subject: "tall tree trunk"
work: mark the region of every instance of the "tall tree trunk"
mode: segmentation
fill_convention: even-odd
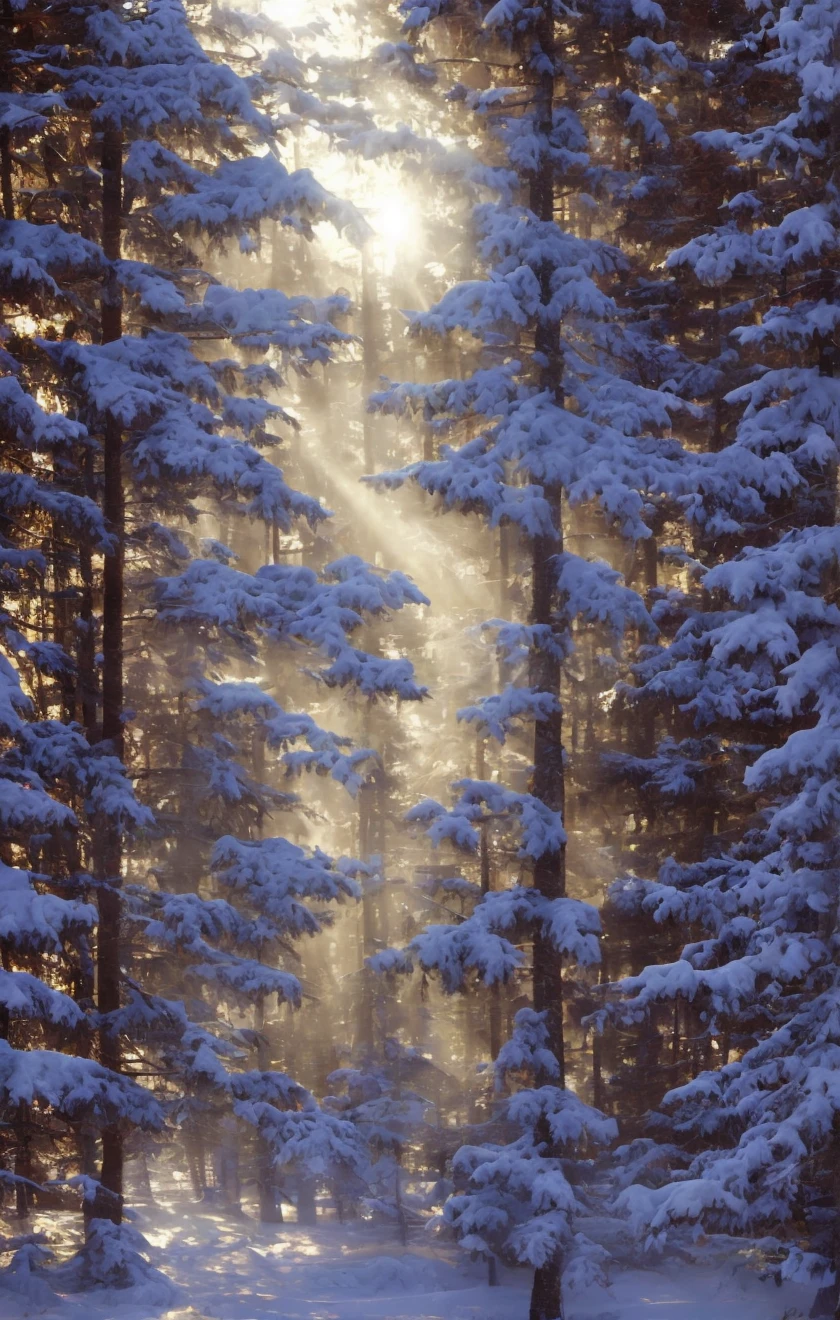
[[[606,1095],[603,1078],[603,1035],[596,1027],[593,1034],[592,1045],[592,1066],[593,1104],[596,1109],[604,1110]],[[606,986],[609,982],[609,975],[605,942],[601,941],[602,957],[599,974],[599,985]]]
[[[110,744],[114,754],[124,761],[125,747],[123,720],[123,640],[125,508],[122,478],[122,435],[116,420],[107,418],[104,429],[103,446],[104,460],[103,513],[114,543],[104,557],[103,577],[102,672],[102,739]],[[107,1020],[119,1010],[121,1000],[120,937],[121,909],[120,884],[122,853],[119,831],[111,820],[102,819],[97,827],[96,862],[99,913],[97,955],[98,1010],[106,1020],[100,1032],[100,1059],[103,1065],[118,1073],[121,1069],[120,1034]],[[119,259],[121,246],[122,178],[123,138],[119,130],[108,128],[102,135],[102,246],[109,263]],[[94,1204],[92,1216],[121,1222],[123,1182],[123,1138],[118,1125],[102,1132],[102,1160],[100,1180],[104,1193]],[[113,272],[109,272],[103,285],[101,303],[101,343],[118,341],[122,334],[122,299]]]
[[[5,126],[0,129],[0,197],[2,201],[3,215],[8,222],[15,219],[14,194],[11,150],[11,138],[9,126]]]
[[[558,1063],[558,1075],[537,1080],[565,1087],[565,1043],[564,1039],[562,957],[550,939],[538,930],[533,941],[533,997],[535,1010],[545,1013],[550,1048]],[[532,792],[552,810],[563,813],[565,804],[565,776],[562,742],[562,712],[558,709],[548,718],[535,723]],[[554,557],[562,547],[562,542],[539,536],[534,540],[532,562],[532,624],[550,624],[556,599]],[[530,1303],[529,1320],[562,1320],[561,1261],[557,1255],[535,1270]],[[534,864],[533,885],[549,900],[565,896],[566,885],[565,845],[556,852],[544,855]],[[557,658],[541,650],[533,653],[529,677],[530,686],[536,690],[560,694],[560,664]],[[562,506],[559,492],[554,492],[552,500],[558,531],[561,527]],[[554,1153],[547,1125],[539,1134],[548,1155]]]
[[[310,1227],[317,1225],[317,1203],[316,1199],[317,1183],[313,1177],[300,1173],[298,1177],[297,1204],[297,1220],[299,1225]]]
[[[192,757],[191,725],[192,715],[186,694],[181,691],[177,701],[177,735],[180,746],[178,806],[179,816],[171,863],[167,877],[167,888],[177,893],[198,892],[203,865],[201,801],[199,774]],[[187,664],[185,650],[179,658],[178,666]],[[255,766],[254,776],[262,781]]]
[[[499,983],[494,981],[489,990],[490,1001],[488,1014],[489,1040],[489,1050],[491,1059],[495,1062],[501,1047],[501,1008]],[[483,822],[480,832],[480,887],[483,895],[492,891],[492,877],[488,822]],[[476,778],[483,781],[486,777],[485,744],[483,736],[479,733],[477,738],[476,761]],[[491,1254],[487,1261],[487,1282],[490,1287],[499,1286],[497,1259]]]
[[[365,959],[376,951],[379,928],[376,896],[364,878],[361,908],[360,975],[361,981],[358,1005],[358,1021],[357,1040],[363,1059],[370,1060],[374,1051],[376,1031],[376,977],[365,965]],[[378,766],[365,781],[359,792],[359,856],[365,861],[382,852],[384,841],[384,790],[381,770]],[[364,710],[362,739],[365,746],[373,746],[375,721],[372,701],[367,701]]]
[[[488,1018],[489,1049],[491,1060],[496,1061],[501,1047],[501,1016],[500,987],[498,982],[493,982],[488,993],[490,998]],[[480,868],[480,887],[483,895],[492,891],[492,873],[489,831],[489,823],[485,822],[481,825],[479,850]],[[476,762],[476,778],[481,781],[486,778],[485,741],[480,733],[477,739]]]
[[[372,244],[368,243],[362,247],[361,256],[362,297],[361,306],[361,319],[363,370],[363,444],[364,470],[367,475],[374,471],[374,448],[373,415],[367,411],[367,399],[376,387],[378,379],[378,358],[376,337],[377,293]]]
[[[832,1236],[832,1265],[834,1276],[830,1283],[818,1290],[809,1315],[812,1320],[840,1320],[840,1128],[835,1120],[835,1129],[826,1153],[826,1162],[833,1200],[834,1220]]]
[[[265,1137],[257,1132],[256,1139],[257,1181],[258,1185],[260,1221],[264,1223],[282,1223],[283,1219],[272,1149]],[[267,1041],[264,1034],[265,1026],[265,1008],[264,999],[260,998],[255,1007],[255,1027],[257,1035],[257,1066],[262,1071],[269,1071],[271,1066]]]
[[[78,713],[89,743],[95,743],[99,737],[98,712],[98,678],[96,670],[96,645],[94,615],[94,585],[92,548],[86,536],[79,545],[79,575],[81,583],[77,624],[77,639],[76,660],[78,676],[77,683]],[[92,449],[86,445],[80,459],[84,494],[93,501],[97,498]]]
[[[34,1174],[32,1156],[32,1112],[26,1101],[20,1101],[17,1106],[13,1128],[15,1141],[15,1150],[14,1171],[16,1176],[27,1181],[15,1183],[16,1215],[18,1219],[28,1218],[32,1201],[32,1190],[28,1183],[34,1180]]]
[[[364,960],[375,952],[376,943],[376,903],[367,878],[363,876],[363,888],[361,906],[360,974],[361,981],[358,1008],[358,1044],[362,1059],[369,1060],[372,1056],[375,1042],[374,1013],[374,979]],[[359,827],[360,857],[364,860],[369,860],[374,850],[372,836],[374,832],[375,788],[373,782],[364,782],[359,794]]]
[[[70,652],[70,647],[66,645],[70,639],[73,622],[70,575],[61,542],[61,534],[57,519],[53,519],[52,530],[53,539],[52,552],[53,591],[52,614],[52,639],[60,646]],[[69,671],[61,675],[60,681],[62,697],[62,721],[71,721],[75,718],[76,696],[75,674]]]
[[[533,984],[535,1009],[546,1013],[550,1047],[560,1067],[558,1085],[565,1086],[562,986],[562,960],[553,943],[538,933],[534,941]],[[562,742],[563,730],[562,711],[558,709],[547,718],[535,722],[534,743],[534,766],[531,791],[553,811],[563,813],[565,805],[565,772]],[[534,540],[532,565],[532,624],[550,625],[556,602],[554,557],[562,547],[562,541],[540,536]],[[549,900],[564,897],[566,888],[566,867],[565,846],[557,851],[545,854],[534,863],[533,885]],[[533,689],[559,696],[561,674],[559,659],[542,649],[533,652],[528,680]],[[561,510],[560,494],[555,492],[552,501],[559,529]]]
[[[193,1120],[184,1130],[184,1135],[183,1139],[190,1179],[196,1201],[207,1200],[207,1166],[205,1145],[200,1123]]]
[[[537,1079],[565,1087],[562,958],[551,941],[538,931],[533,944],[533,993],[535,1010],[545,1013],[549,1044],[560,1068],[557,1077]],[[546,487],[544,493],[551,507],[556,536],[535,536],[532,545],[532,586],[531,623],[552,628],[557,601],[555,556],[562,552],[562,490],[558,487]],[[532,792],[553,811],[565,813],[565,774],[562,743],[562,712],[559,708],[546,719],[535,722]],[[537,35],[543,67],[535,87],[537,130],[545,143],[553,125],[555,45],[552,0],[542,0]],[[535,324],[535,346],[538,356],[540,384],[561,408],[564,403],[563,364],[557,327],[540,318]],[[529,1320],[562,1320],[561,1261],[558,1253],[535,1271],[530,1301]],[[552,223],[554,218],[554,169],[545,150],[530,182],[530,208],[542,223]],[[549,901],[566,895],[565,846],[556,852],[542,855],[534,865],[533,884]],[[529,679],[531,688],[560,697],[561,669],[559,658],[544,647],[532,651]],[[551,263],[545,259],[537,270],[543,307],[551,302]],[[554,1153],[547,1127],[540,1135],[548,1154]]]

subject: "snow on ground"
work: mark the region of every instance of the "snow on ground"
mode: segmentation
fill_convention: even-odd
[[[526,1272],[502,1272],[502,1287],[486,1287],[484,1266],[464,1259],[453,1249],[422,1239],[406,1249],[395,1242],[393,1229],[359,1222],[343,1226],[327,1221],[311,1231],[291,1224],[262,1229],[248,1218],[237,1221],[191,1207],[141,1211],[136,1221],[153,1247],[153,1263],[172,1279],[176,1291],[168,1301],[133,1291],[55,1295],[39,1273],[17,1292],[0,1286],[0,1320],[230,1320],[526,1320],[529,1278]],[[729,1259],[709,1269],[677,1261],[617,1274],[609,1291],[595,1290],[568,1300],[566,1320],[797,1320],[807,1316],[814,1290],[774,1287]]]

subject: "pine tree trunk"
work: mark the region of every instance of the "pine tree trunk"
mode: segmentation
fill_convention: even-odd
[[[363,890],[361,904],[360,976],[361,980],[358,1007],[358,1044],[362,1059],[367,1060],[372,1056],[374,1045],[374,992],[373,975],[364,960],[375,951],[376,920],[374,896],[366,882],[368,877],[363,877]],[[359,825],[360,857],[367,862],[372,852],[371,836],[373,827],[372,819],[375,793],[373,784],[367,781],[362,787],[359,794]]]
[[[5,125],[0,131],[0,196],[2,200],[3,216],[8,221],[15,220],[14,192],[11,153],[11,139],[9,127]]]
[[[833,1193],[835,1218],[832,1247],[832,1266],[835,1276],[830,1283],[818,1291],[809,1315],[811,1320],[840,1320],[840,1132],[836,1131],[827,1150],[828,1173]]]
[[[52,542],[53,600],[52,627],[53,640],[70,654],[71,650],[69,643],[73,624],[71,598],[71,581],[60,545],[61,535],[57,519],[52,519]],[[71,671],[61,675],[62,711],[62,722],[71,722],[75,718],[76,692],[75,676]]]
[[[537,1080],[565,1087],[562,958],[552,942],[538,931],[533,944],[533,993],[535,1010],[545,1013],[549,1046],[559,1065],[559,1076]],[[532,624],[551,627],[557,602],[555,557],[562,552],[562,490],[546,486],[544,493],[551,507],[557,537],[537,536],[532,543]],[[562,712],[559,708],[546,719],[535,722],[532,792],[553,811],[565,813],[565,775],[562,742]],[[553,125],[555,47],[553,9],[550,0],[541,0],[541,15],[536,36],[546,65],[535,87],[537,129],[546,141]],[[559,1252],[535,1271],[528,1320],[562,1320],[561,1263]],[[558,330],[541,318],[535,324],[535,347],[540,357],[540,387],[550,391],[557,406],[564,405],[563,367]],[[533,885],[549,901],[566,895],[565,846],[555,853],[545,854],[534,864]],[[546,224],[554,220],[554,170],[545,151],[530,181],[530,209]],[[552,693],[559,699],[561,678],[560,660],[544,648],[533,650],[528,683],[534,690]],[[541,288],[541,303],[546,307],[551,299],[551,265],[546,259],[536,271]],[[547,1129],[542,1135],[548,1154],[552,1153]]]
[[[499,528],[498,558],[499,580],[499,588],[498,592],[500,611],[503,615],[508,605],[510,582],[510,574],[511,526],[502,523]]]
[[[76,657],[78,673],[77,689],[79,712],[88,741],[93,744],[99,737],[98,712],[98,682],[95,659],[95,639],[93,593],[93,557],[90,542],[84,537],[79,548],[79,573],[81,584],[79,608],[77,652]],[[92,449],[85,447],[80,459],[84,493],[90,499],[96,499],[96,491]]]
[[[357,1038],[363,1061],[372,1058],[375,1044],[375,976],[365,965],[365,959],[376,951],[377,927],[376,899],[368,884],[363,882],[361,909],[360,989],[358,1005],[358,1023]],[[359,856],[366,862],[376,853],[380,837],[378,825],[378,814],[381,806],[376,777],[370,776],[359,791]],[[373,718],[372,703],[368,702],[365,707],[362,738],[366,746],[372,745],[373,731]]]
[[[498,982],[494,981],[489,990],[488,1030],[490,1059],[496,1061],[501,1047],[501,1016],[500,987]],[[480,830],[480,884],[482,896],[492,891],[492,877],[489,835],[489,825],[485,821]],[[476,778],[481,781],[486,777],[485,750],[484,738],[480,733],[477,740],[476,759]]]
[[[546,1013],[550,1048],[557,1059],[560,1069],[557,1085],[565,1086],[562,974],[562,958],[551,941],[538,932],[534,940],[533,971],[534,1006],[537,1011]],[[534,766],[531,791],[553,811],[563,813],[565,806],[565,775],[562,742],[562,712],[558,709],[547,718],[535,722],[534,743]],[[532,624],[550,625],[556,600],[554,556],[562,550],[562,542],[546,537],[539,537],[534,540],[532,566]],[[564,897],[566,888],[565,850],[563,846],[557,852],[545,854],[534,863],[533,886],[549,900]],[[530,686],[535,690],[559,695],[561,673],[559,659],[542,649],[533,653],[529,676]],[[559,530],[561,514],[559,494],[552,501]]]
[[[399,1239],[402,1246],[407,1248],[408,1242],[408,1220],[405,1211],[402,1198],[401,1173],[401,1169],[398,1163],[395,1172],[395,1202]]]
[[[277,1224],[283,1222],[273,1151],[267,1139],[258,1132],[255,1137],[255,1146],[260,1222]],[[254,1020],[257,1043],[257,1066],[260,1071],[269,1071],[271,1067],[271,1058],[265,1031],[265,1000],[260,996],[254,1007]],[[266,773],[265,756],[265,728],[258,727],[255,731],[253,746],[253,772],[255,780],[260,784],[264,782]],[[263,837],[263,819],[261,814],[253,833],[258,837]]]
[[[204,1144],[200,1136],[196,1133],[186,1133],[184,1142],[190,1178],[196,1200],[201,1201],[206,1199],[207,1192],[206,1171],[206,1161]]]
[[[491,1060],[496,1061],[501,1047],[501,1007],[500,998],[501,990],[498,981],[494,981],[489,990],[490,1001],[488,1018],[489,1036],[489,1051]],[[487,837],[488,825],[482,825],[480,840],[481,892],[485,894],[491,892],[491,876],[489,842]]]
[[[260,1223],[282,1224],[284,1220],[274,1173],[271,1150],[265,1138],[258,1134],[256,1140],[257,1145],[259,1210]]]
[[[529,1320],[561,1320],[562,1314],[561,1288],[560,1284],[561,1276],[559,1260],[550,1262],[535,1271],[529,1307]]]
[[[145,1151],[141,1151],[137,1159],[138,1169],[138,1182],[141,1193],[146,1199],[149,1204],[154,1204],[154,1193],[152,1185],[147,1155]]]
[[[124,760],[123,699],[123,642],[125,509],[122,479],[122,435],[115,419],[106,419],[103,440],[104,466],[103,514],[115,542],[104,558],[103,577],[102,672],[102,740],[109,742],[115,755]],[[105,818],[97,824],[95,868],[100,885],[98,892],[99,918],[97,948],[98,1009],[107,1020],[100,1033],[100,1062],[113,1071],[121,1071],[120,1033],[107,1025],[108,1016],[117,1013],[121,1000],[121,958],[120,941],[121,899],[119,891],[122,859],[121,839],[114,823]],[[122,135],[117,129],[105,129],[102,146],[102,246],[109,261],[119,260],[122,201]],[[102,1132],[102,1160],[100,1180],[106,1194],[96,1199],[91,1217],[121,1221],[123,1181],[123,1142],[121,1130],[115,1125]],[[101,339],[103,344],[117,341],[122,335],[122,300],[114,277],[108,274],[103,286],[101,305]]]
[[[601,1032],[596,1028],[593,1035],[592,1046],[592,1068],[593,1102],[594,1107],[599,1110],[604,1110],[606,1096],[603,1078],[603,1037]],[[609,982],[609,977],[605,942],[601,942],[602,957],[599,978],[599,985],[606,986]]]
[[[264,1223],[282,1223],[283,1219],[272,1149],[265,1137],[257,1133],[255,1142],[256,1146],[257,1177],[260,1221]],[[271,1064],[267,1043],[264,1033],[265,1021],[265,1001],[261,999],[255,1006],[255,1027],[257,1034],[257,1065],[261,1072],[270,1070]]]
[[[298,1224],[305,1226],[315,1226],[317,1222],[316,1182],[313,1178],[300,1175],[298,1179],[297,1212]]]
[[[545,1013],[550,1048],[559,1065],[558,1075],[537,1080],[565,1087],[565,1044],[564,1040],[562,958],[551,940],[538,931],[533,941],[533,998],[536,1011]],[[565,804],[565,778],[562,745],[562,712],[558,710],[548,718],[535,723],[532,792],[554,811],[563,813]],[[552,559],[563,545],[547,538],[536,538],[533,547],[532,623],[549,625],[553,611],[555,572]],[[535,1270],[528,1320],[562,1320],[561,1285],[561,1262],[558,1254]],[[534,865],[533,884],[548,900],[565,896],[565,848],[542,857]],[[532,689],[560,694],[560,663],[552,656],[540,651],[534,653],[529,680]],[[552,1154],[549,1134],[547,1129],[539,1134],[548,1154]],[[562,512],[560,498],[552,501],[556,511],[558,531]]]
[[[376,335],[377,295],[372,246],[368,242],[362,247],[361,258],[362,297],[361,302],[361,319],[363,370],[363,457],[365,474],[374,472],[374,448],[373,415],[367,411],[367,398],[375,390],[378,378]]]
[[[649,701],[639,704],[633,704],[629,706],[630,729],[629,733],[630,743],[635,755],[642,757],[652,757],[656,747],[656,703]],[[636,546],[632,577],[628,584],[643,592],[646,597],[658,584],[658,546],[656,536],[651,536]]]
[[[179,817],[173,852],[173,859],[167,877],[167,888],[177,893],[198,892],[203,860],[199,832],[201,828],[201,804],[199,774],[192,760],[190,733],[191,711],[185,693],[179,693],[177,706],[178,736],[181,748],[179,763],[180,774],[178,800]],[[260,777],[255,769],[255,779]]]
[[[0,1040],[8,1041],[11,1022],[9,1010],[5,1005],[0,1005]],[[3,965],[5,968],[6,959],[4,955],[3,960]]]
[[[33,1181],[32,1146],[32,1117],[30,1107],[22,1100],[17,1106],[16,1117],[13,1127],[15,1142],[15,1153],[14,1172],[17,1177]],[[28,1217],[31,1206],[31,1189],[25,1182],[15,1183],[16,1217],[23,1220]]]

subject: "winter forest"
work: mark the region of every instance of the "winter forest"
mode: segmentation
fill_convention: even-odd
[[[0,0],[0,1320],[839,1320],[840,1273],[840,2],[811,0],[234,0]]]

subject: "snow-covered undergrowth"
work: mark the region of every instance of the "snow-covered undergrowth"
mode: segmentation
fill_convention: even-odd
[[[499,1288],[487,1287],[484,1266],[422,1236],[405,1249],[395,1241],[392,1228],[362,1223],[343,1225],[326,1222],[311,1230],[292,1224],[262,1229],[247,1217],[237,1221],[189,1206],[141,1211],[136,1222],[150,1245],[151,1264],[165,1272],[174,1287],[169,1298],[147,1283],[133,1288],[64,1292],[67,1269],[21,1261],[21,1269],[1,1275],[0,1320],[216,1320],[523,1320],[528,1314],[528,1272],[503,1272]],[[805,1320],[811,1305],[813,1289],[763,1282],[734,1258],[718,1258],[706,1266],[668,1258],[646,1268],[616,1272],[607,1291],[598,1287],[568,1299],[565,1320]]]

